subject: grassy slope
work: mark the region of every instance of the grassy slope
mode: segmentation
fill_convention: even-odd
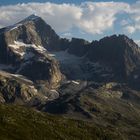
[[[100,125],[100,127],[105,127],[110,130],[111,129],[116,132],[119,131],[119,134],[126,140],[139,140],[140,138],[140,101],[139,92],[137,91],[132,90],[126,87],[122,87],[122,88],[116,86],[115,89],[109,82],[109,84],[96,88],[92,88],[92,86],[85,88],[85,89],[75,93],[75,88],[70,85],[63,86],[60,91],[60,93],[63,93],[61,97],[56,100],[50,103],[45,106],[47,110],[48,111],[55,114],[60,113],[68,116],[72,118],[79,118],[83,119],[88,118],[92,123]],[[126,93],[126,99],[122,94]]]
[[[12,105],[0,105],[0,140],[100,140],[121,139],[119,135],[117,133],[110,130],[106,130],[101,128],[99,128],[93,124],[81,121],[63,118],[59,116],[54,116],[43,113],[38,112],[32,109],[28,109],[24,107],[20,106]]]

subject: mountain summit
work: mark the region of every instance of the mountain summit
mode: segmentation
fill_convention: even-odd
[[[56,44],[59,39],[59,37],[51,27],[47,24],[45,22],[42,18],[34,15],[31,15],[18,23],[12,26],[5,28],[4,32],[6,32],[5,36],[7,37],[7,42],[11,44],[11,43],[15,43],[12,41],[21,40],[22,40],[22,42],[29,44],[33,44],[41,46],[43,46],[48,49],[54,46],[56,41]]]
[[[140,49],[136,43],[131,39],[124,35],[112,35],[114,36],[106,37],[104,38],[99,41],[93,41],[90,48],[88,55],[89,59],[93,61],[97,61],[103,63],[104,63],[113,69],[117,77],[127,78],[135,69],[140,66]]]
[[[31,15],[18,23],[12,26],[7,27],[3,29],[0,35],[0,63],[5,64],[9,64],[13,66],[12,72],[16,73],[21,74],[28,77],[30,79],[34,81],[47,80],[50,85],[57,85],[61,79],[61,75],[57,61],[52,58],[48,55],[47,54],[47,48],[53,47],[53,45],[57,45],[55,43],[56,40],[56,43],[59,39],[58,35],[55,32],[49,25],[45,23],[43,19],[37,16],[33,15]]]

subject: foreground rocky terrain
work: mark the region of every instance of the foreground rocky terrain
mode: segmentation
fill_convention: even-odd
[[[43,138],[62,139],[68,138],[83,139],[110,139],[139,140],[140,136],[140,89],[139,85],[140,77],[140,49],[136,43],[131,39],[124,35],[113,35],[109,37],[106,37],[98,41],[89,42],[83,39],[73,38],[70,40],[64,38],[60,38],[50,26],[44,22],[42,18],[32,15],[17,23],[14,25],[0,29],[0,101],[1,105],[0,110],[7,113],[7,109],[13,115],[12,108],[15,108],[15,112],[19,115],[19,120],[15,124],[17,129],[21,129],[21,121],[25,118],[24,113],[29,115],[29,120],[23,120],[27,123],[31,123],[30,126],[37,119],[36,125],[40,127],[40,129],[48,128],[48,124],[49,120],[46,120],[47,115],[40,112],[46,112],[57,115],[55,116],[49,116],[57,124],[62,126],[57,130],[53,127],[43,133],[37,133],[38,129],[35,129],[36,134],[35,139],[38,139],[38,136]],[[12,135],[11,139],[21,139],[21,135],[14,134],[16,135],[8,134]],[[3,127],[0,129],[4,132],[3,139],[10,139],[5,133]],[[70,127],[66,133],[64,130],[65,125]],[[8,128],[12,133],[12,121],[11,126],[8,123]],[[36,116],[32,118],[32,110],[27,108],[34,108],[33,114]],[[56,134],[52,134],[52,130],[56,132]],[[39,114],[41,119],[37,120]],[[41,123],[45,118],[45,121],[42,125]],[[19,105],[25,106],[20,108]],[[67,122],[63,124],[63,120]],[[62,125],[58,123],[62,121]],[[86,133],[85,137],[82,133]],[[94,131],[98,133],[91,133]],[[22,133],[23,129],[19,132]],[[76,121],[70,119],[72,119],[78,120]],[[47,133],[52,135],[45,134]]]

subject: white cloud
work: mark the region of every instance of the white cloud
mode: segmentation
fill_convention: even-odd
[[[81,14],[81,10],[80,8],[75,6],[76,5],[62,4],[60,5],[47,2],[48,3],[35,3],[21,4],[8,6],[4,6],[0,7],[1,14],[0,15],[0,26],[3,26],[12,24],[30,15],[31,14],[35,13],[40,16],[49,24],[59,32],[62,31],[66,31],[70,29],[76,21],[80,18]]]
[[[137,1],[137,2],[131,5],[129,11],[126,13],[129,15],[129,19],[128,20],[132,22],[129,22],[129,25],[128,23],[126,27],[123,28],[129,32],[127,33],[133,33],[137,31],[140,31],[140,1]]]
[[[113,26],[116,19],[116,14],[123,12],[125,12],[129,9],[129,5],[125,3],[119,2],[121,3],[117,2],[86,2],[87,3],[83,3],[81,7],[83,8],[83,14],[81,20],[79,24],[81,28],[85,31],[88,31],[90,33],[95,33],[100,34],[106,30],[111,29]]]
[[[86,2],[79,4],[81,5],[67,4],[56,4],[47,2],[45,3],[33,3],[21,4],[6,6],[1,6],[0,9],[1,13],[0,14],[0,27],[7,26],[19,21],[20,20],[31,14],[35,13],[40,16],[49,24],[59,33],[65,32],[69,32],[72,28],[77,28],[82,32],[84,32],[92,34],[100,34],[107,30],[109,30],[113,28],[116,19],[116,15],[120,13],[128,12],[130,8],[130,5],[126,3],[120,2]]]
[[[66,33],[61,34],[61,37],[71,39],[72,37],[72,33],[68,32],[64,32]]]
[[[124,31],[131,34],[135,32],[136,30],[137,29],[133,26],[126,26],[125,28],[124,26]]]

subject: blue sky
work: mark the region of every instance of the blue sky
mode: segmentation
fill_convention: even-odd
[[[85,2],[85,0],[0,0],[0,5],[5,5],[12,4],[21,3],[36,2],[47,2],[50,1],[48,2],[61,3],[74,3],[79,4],[77,3]],[[137,1],[138,0],[114,0],[113,1],[118,2],[122,2],[123,1],[124,2],[133,3]],[[97,2],[104,2],[111,1],[113,0],[88,0],[88,1],[92,2],[96,1]]]
[[[29,0],[0,0],[0,27],[8,26],[15,23],[32,14],[36,14],[44,19],[47,23],[51,25],[56,32],[63,37],[71,38],[72,37],[84,38],[91,41],[92,40],[99,39],[107,35],[118,34],[125,34],[131,38],[132,38],[138,42],[140,42],[140,0],[87,0],[89,1],[81,0],[33,0],[35,1]]]

